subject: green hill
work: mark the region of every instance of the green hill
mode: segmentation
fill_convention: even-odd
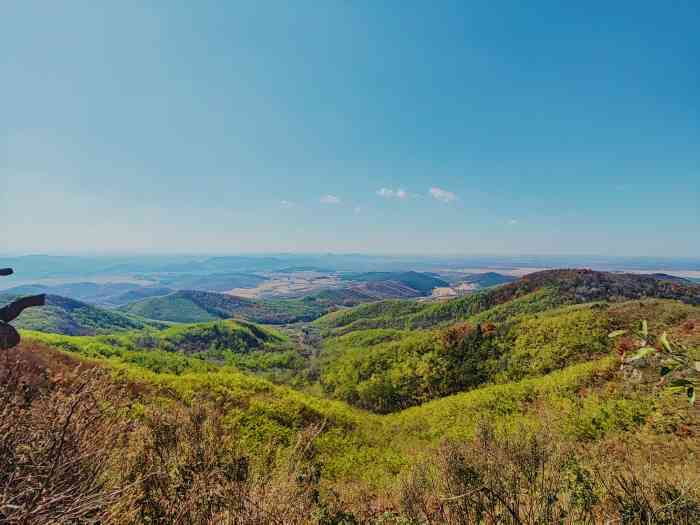
[[[498,320],[522,313],[534,313],[559,306],[596,301],[618,301],[628,299],[659,298],[675,299],[691,304],[700,304],[700,286],[690,283],[683,283],[656,276],[612,273],[587,270],[548,270],[527,275],[515,282],[445,302],[429,304],[401,301],[386,301],[332,313],[318,320],[318,326],[327,331],[340,334],[359,329],[380,328],[399,328],[408,329],[423,328],[455,322],[489,311],[481,316],[481,320]]]
[[[31,338],[45,342],[61,349],[88,357],[137,364],[158,372],[181,373],[193,365],[188,365],[187,357],[196,357],[197,370],[214,370],[216,365],[232,365],[244,370],[261,373],[266,377],[279,380],[278,374],[291,371],[300,372],[304,366],[303,359],[284,334],[243,321],[224,320],[204,323],[177,325],[160,330],[147,329],[113,333],[109,335],[79,336],[27,332]]]
[[[496,323],[479,321],[484,318],[499,317],[488,310],[477,316],[446,328],[421,330],[376,329],[358,330],[326,339],[320,359],[319,382],[326,394],[356,406],[380,413],[393,412],[431,400],[490,383],[503,383],[540,376],[571,365],[599,358],[610,353],[613,341],[606,336],[612,330],[647,319],[659,327],[700,316],[700,308],[668,300],[645,300],[641,302],[624,302],[611,305],[595,303],[561,307],[534,314],[520,314]]]
[[[431,274],[412,271],[406,272],[371,272],[348,274],[344,275],[343,279],[348,281],[367,282],[388,281],[400,283],[417,291],[419,295],[429,295],[434,288],[448,286],[448,283],[442,279]]]
[[[514,282],[518,278],[494,272],[486,272],[484,273],[472,274],[460,280],[460,282],[475,284],[480,288],[486,288]]]
[[[149,321],[134,315],[108,310],[90,305],[79,301],[56,295],[48,294],[46,298],[46,305],[42,307],[27,309],[13,323],[17,328],[53,333],[73,335],[87,335],[102,334],[141,329],[148,327],[164,327],[163,323]],[[19,297],[13,294],[0,294],[0,305]]]
[[[325,312],[324,307],[315,303],[289,299],[271,300],[254,300],[211,292],[193,291],[180,291],[164,296],[148,298],[122,307],[120,311],[150,319],[184,323],[203,322],[234,317],[265,324],[281,324],[313,320]]]

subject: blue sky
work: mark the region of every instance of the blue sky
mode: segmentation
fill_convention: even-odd
[[[214,252],[313,251],[445,254],[508,253],[700,256],[700,5],[696,2],[512,2],[295,1],[291,2],[4,2],[0,24],[0,216],[6,224],[0,236],[0,252]]]

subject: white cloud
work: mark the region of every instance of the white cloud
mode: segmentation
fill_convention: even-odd
[[[518,220],[516,219],[511,219],[507,222],[509,223],[507,224],[514,225],[518,224]]]
[[[281,200],[280,203],[281,206],[286,208],[293,207],[294,205],[294,203],[290,201],[285,200]]]
[[[448,203],[456,200],[457,196],[453,193],[449,191],[436,187],[431,187],[429,190],[429,194],[434,198],[445,203]]]
[[[396,190],[388,188],[381,188],[375,193],[379,196],[386,198],[392,198],[405,199],[408,195],[404,189],[400,188],[396,189]]]
[[[333,195],[327,194],[329,195],[325,195],[320,198],[320,202],[324,204],[339,204],[341,201],[339,197]]]
[[[354,209],[354,213],[356,214],[360,214],[362,212],[362,208],[360,206],[356,206]]]

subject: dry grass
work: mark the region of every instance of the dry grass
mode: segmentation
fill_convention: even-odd
[[[0,371],[0,522],[12,524],[65,523],[81,519],[96,521],[102,516],[103,510],[120,497],[121,489],[110,487],[107,476],[114,451],[123,444],[120,438],[125,435],[126,424],[117,414],[118,407],[106,401],[122,397],[115,386],[100,370],[76,367],[69,373],[53,376],[43,367],[40,359],[24,360],[16,354],[5,353]]]
[[[611,440],[586,447],[564,443],[546,432],[496,436],[488,425],[482,425],[476,439],[469,443],[447,443],[428,461],[417,466],[404,481],[402,491],[402,511],[416,523],[439,524],[461,524],[468,523],[530,525],[549,523],[574,524],[685,524],[700,523],[700,447],[693,441],[671,441],[648,437],[626,442]]]
[[[223,414],[206,401],[195,401],[191,408],[175,406],[168,410],[149,410],[132,440],[132,445],[121,466],[122,477],[121,485],[134,487],[112,510],[114,521],[120,523],[204,524],[209,523],[262,524],[299,524],[307,522],[318,502],[319,466],[313,463],[313,441],[321,428],[311,428],[301,434],[297,444],[285,460],[283,469],[273,455],[257,459],[257,465],[239,449],[234,434],[225,427]]]

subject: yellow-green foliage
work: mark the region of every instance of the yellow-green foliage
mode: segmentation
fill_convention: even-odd
[[[357,331],[381,328],[414,329],[432,328],[471,318],[476,322],[491,321],[503,321],[518,315],[541,312],[560,305],[566,302],[554,288],[546,287],[541,289],[518,296],[501,303],[498,289],[484,291],[461,298],[439,303],[422,303],[414,301],[384,301],[365,305],[329,314],[317,320],[316,324],[328,335],[341,335]]]
[[[563,430],[572,437],[579,440],[596,440],[613,431],[630,431],[642,425],[655,408],[655,401],[648,396],[637,395],[630,398],[608,398],[596,394],[592,394],[582,399],[570,401],[563,414]]]
[[[589,359],[608,351],[610,341],[608,336],[610,324],[607,316],[598,309],[582,309],[578,308],[553,315],[542,315],[523,319],[513,329],[515,338],[512,350],[506,357],[507,367],[503,375],[510,380],[542,375],[583,359]]]
[[[428,386],[435,388],[451,369],[438,366],[443,357],[447,363],[463,354],[446,352],[442,330],[403,331],[394,329],[378,329],[352,333],[327,340],[325,370],[338,388],[355,388],[353,394],[368,399],[393,399],[394,394],[425,396],[417,400],[423,404],[381,416],[336,401],[313,396],[252,376],[225,364],[208,363],[198,358],[157,350],[131,350],[99,339],[24,333],[26,339],[38,339],[60,349],[108,364],[119,378],[148,385],[141,403],[195,403],[204,397],[225,414],[225,431],[240,436],[246,449],[254,453],[273,447],[281,453],[294,444],[296,433],[312,424],[322,429],[316,443],[324,477],[346,481],[362,479],[374,487],[386,485],[421,453],[447,438],[462,439],[473,435],[478,422],[486,418],[506,433],[517,426],[536,428],[545,424],[560,435],[576,440],[591,441],[616,432],[632,431],[647,422],[655,423],[658,404],[650,387],[618,388],[626,380],[616,371],[618,359],[607,351],[608,308],[584,306],[563,308],[536,315],[522,313],[481,333],[465,330],[470,340],[450,348],[466,352],[487,348],[498,352],[487,360],[486,373],[499,373],[503,384],[493,384],[493,375],[471,390],[428,401],[437,391],[428,391]]]
[[[499,288],[480,292],[458,299],[427,306],[422,310],[407,317],[404,324],[408,328],[424,328],[452,323],[459,320],[472,319],[477,322],[486,321],[503,321],[513,316],[529,313],[540,312],[561,305],[563,301],[562,297],[553,288],[545,288],[510,299],[506,302],[499,304],[498,300]]]
[[[239,368],[259,372],[266,372],[278,370],[297,370],[304,366],[303,360],[290,344],[287,336],[278,331],[242,321],[227,320],[213,322],[173,326],[162,331],[142,330],[102,336],[68,336],[31,332],[32,337],[74,353],[79,353],[87,357],[117,358],[127,362],[137,363],[158,372],[182,373],[186,369],[208,370],[212,367],[201,361],[232,365]],[[187,361],[182,355],[195,355],[197,360]]]
[[[351,332],[347,334],[326,340],[325,348],[328,350],[350,348],[364,348],[387,342],[397,341],[410,336],[409,332],[403,330],[393,329],[368,329],[355,332]]]
[[[486,386],[474,390],[433,401],[386,416],[385,420],[394,432],[418,436],[430,440],[439,439],[444,437],[463,438],[472,436],[476,425],[482,419],[487,419],[504,428],[524,421],[528,408],[539,401],[548,404],[555,404],[564,399],[576,399],[576,393],[582,386],[591,384],[596,378],[608,372],[615,362],[612,358],[607,357],[593,361],[572,366],[537,379],[529,379],[501,385]]]
[[[145,382],[187,404],[204,394],[218,406],[226,407],[228,428],[242,438],[244,446],[252,452],[261,451],[272,445],[281,449],[291,445],[298,431],[311,424],[320,424],[325,427],[318,440],[319,455],[323,460],[324,475],[333,479],[363,479],[374,484],[386,484],[409,463],[415,451],[435,444],[446,437],[459,438],[472,436],[478,422],[483,419],[495,420],[503,430],[529,422],[536,426],[538,419],[531,409],[539,404],[557,406],[564,401],[574,403],[579,389],[594,382],[595,378],[609,370],[614,361],[608,357],[600,360],[571,367],[544,377],[503,385],[489,386],[437,400],[394,414],[380,416],[352,408],[343,403],[314,397],[226,368],[208,372],[186,372],[180,375],[157,373],[129,365],[114,365],[119,377]],[[600,433],[627,428],[612,421],[605,424]],[[582,431],[581,438],[590,437]]]
[[[42,342],[85,358],[103,360],[113,364],[129,364],[158,373],[182,374],[186,371],[199,371],[203,372],[215,369],[215,365],[199,359],[189,358],[181,354],[156,349],[140,350],[113,344],[94,336],[69,336],[28,331],[23,333],[24,337]],[[107,336],[112,339],[115,336]]]
[[[476,323],[485,322],[502,322],[535,313],[547,313],[560,306],[563,302],[561,298],[553,288],[544,288],[510,300],[469,317],[470,322]]]
[[[501,325],[486,324],[488,331],[470,336],[458,335],[454,338],[444,337],[445,330],[414,330],[378,329],[354,331],[344,335],[327,339],[322,359],[321,383],[326,393],[356,406],[382,413],[391,412],[493,381],[502,382],[543,375],[571,364],[595,358],[609,351],[609,320],[603,309],[589,306],[570,306],[535,315],[519,314]],[[476,317],[483,319],[491,309]],[[469,319],[470,326],[478,326]]]

